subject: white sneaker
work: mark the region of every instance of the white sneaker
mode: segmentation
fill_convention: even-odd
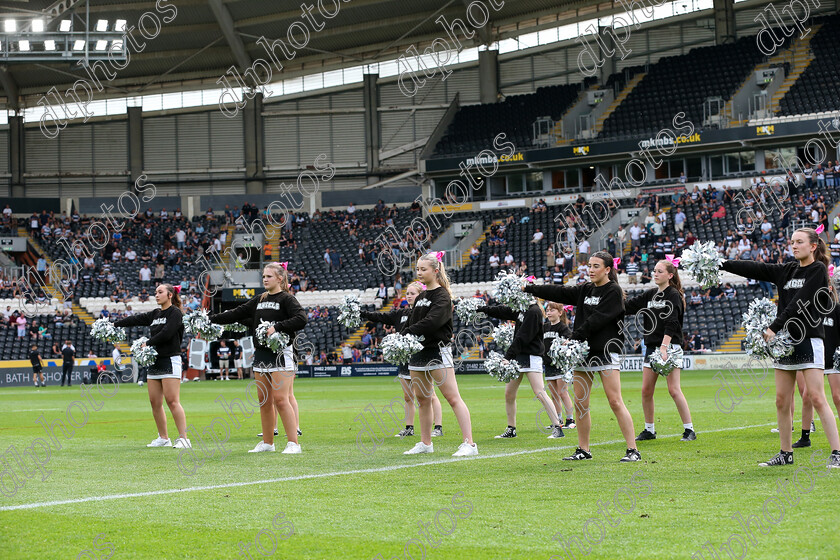
[[[478,454],[477,445],[474,443],[470,444],[465,440],[461,445],[460,443],[458,450],[452,455],[456,457],[469,456],[477,456]]]
[[[158,437],[146,446],[148,447],[167,447],[172,445],[169,438],[164,438]]]
[[[274,452],[275,448],[274,444],[268,444],[264,442],[260,442],[255,448],[249,451],[249,453],[270,452]]]
[[[421,442],[416,443],[414,447],[403,453],[407,455],[415,454],[432,453],[434,452],[433,443],[428,445],[424,444],[421,440]]]
[[[139,381],[137,382],[138,386],[142,386],[144,385],[143,381]]]
[[[286,448],[281,453],[288,454],[298,454],[302,453],[301,447],[298,443],[292,442],[287,442]]]
[[[191,443],[189,439],[185,438],[181,438],[179,437],[173,446],[173,448],[180,449],[191,448]]]

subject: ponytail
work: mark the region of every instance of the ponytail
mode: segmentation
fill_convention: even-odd
[[[182,312],[183,312],[183,308],[182,303],[180,296],[180,285],[176,291],[175,287],[171,284],[165,283],[161,284],[169,293],[171,296],[171,304]]]
[[[418,261],[425,261],[432,264],[430,265],[435,269],[438,283],[449,293],[450,298],[454,298],[453,294],[450,287],[450,282],[443,263],[442,261],[438,259],[436,253],[428,253],[418,258]]]
[[[662,260],[661,262],[665,267],[668,273],[673,275],[669,281],[669,285],[678,291],[682,298],[684,311],[686,308],[686,303],[684,291],[681,284],[678,269],[674,267],[673,263],[667,260]]]
[[[828,249],[826,244],[813,228],[799,228],[795,232],[801,232],[807,235],[810,243],[816,244],[816,248],[814,252],[814,260],[821,262],[828,268],[830,262],[828,254],[829,254]]]

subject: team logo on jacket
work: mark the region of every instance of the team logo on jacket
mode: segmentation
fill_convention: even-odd
[[[521,313],[521,312],[517,315],[517,319],[520,323],[524,321],[524,313]]]
[[[795,278],[790,280],[785,284],[786,285],[782,288],[786,290],[791,289],[800,289],[804,286],[805,278]]]
[[[832,327],[834,326],[834,322],[833,318],[827,317],[823,319],[823,325],[826,326]]]
[[[599,304],[601,297],[599,296],[587,296],[584,300],[584,304],[587,305],[592,305],[594,306]]]
[[[544,339],[553,338],[559,338],[559,333],[553,331],[549,331],[544,333]]]
[[[415,306],[418,307],[427,307],[431,306],[431,300],[427,299],[421,299],[423,300],[416,301]]]
[[[160,318],[156,319],[149,325],[152,326],[163,324],[166,324],[167,320],[164,316]]]
[[[400,322],[401,323],[406,322],[409,316],[405,315],[401,317]]]
[[[660,308],[667,308],[669,303],[665,300],[652,300],[648,302],[647,307],[655,309]]]
[[[279,304],[280,303],[274,302],[260,302],[257,306],[257,310],[266,309],[278,310],[280,309]]]

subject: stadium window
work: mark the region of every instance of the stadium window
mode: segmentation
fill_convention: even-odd
[[[524,190],[524,178],[523,174],[516,174],[512,175],[507,175],[507,194],[522,193]]]
[[[565,170],[565,188],[576,188],[580,187],[580,174],[578,168],[574,168]]]
[[[529,192],[542,191],[543,189],[543,173],[538,171],[539,172],[530,172],[525,174],[525,190]]]
[[[693,177],[700,178],[702,175],[702,159],[699,157],[689,157],[685,158],[686,166],[686,177]]]
[[[712,178],[718,178],[723,176],[724,174],[723,160],[724,160],[723,156],[719,155],[709,156],[709,161],[711,172]]]
[[[756,160],[755,152],[749,151],[743,151],[739,152],[740,166],[740,172],[751,171],[755,171],[755,158]]]

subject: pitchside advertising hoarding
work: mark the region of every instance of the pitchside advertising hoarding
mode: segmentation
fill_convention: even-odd
[[[396,376],[398,372],[397,366],[381,363],[364,363],[344,365],[310,366],[302,365],[298,367],[298,376],[311,378]],[[712,370],[769,366],[769,362],[750,361],[750,356],[745,353],[708,353],[684,356],[683,370],[689,372],[693,370]],[[0,362],[0,387],[28,387],[34,384],[31,364],[24,360]],[[43,371],[48,385],[56,385],[60,383],[62,367],[59,360],[47,360],[44,364]],[[487,374],[482,360],[462,361],[456,368],[457,374]],[[642,368],[642,355],[625,355],[622,361],[621,372],[640,372]],[[81,383],[83,373],[87,374],[90,369],[90,359],[78,359],[72,373],[72,384]],[[113,373],[114,369],[111,359],[97,358],[96,362],[105,364],[108,372]],[[131,367],[126,371],[131,372]]]

